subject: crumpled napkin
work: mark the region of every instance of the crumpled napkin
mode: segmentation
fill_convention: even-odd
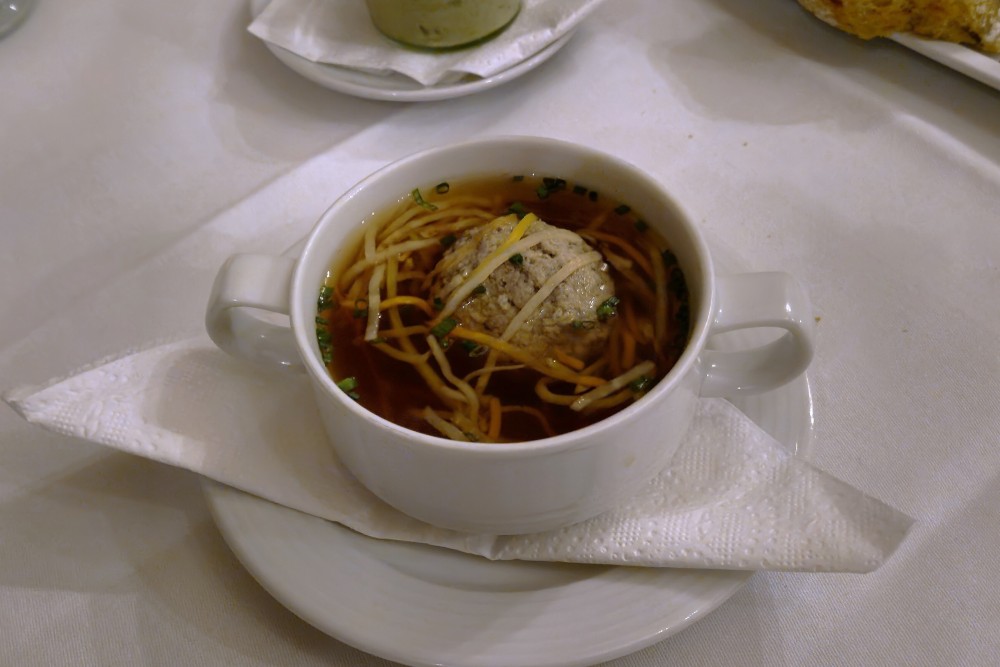
[[[3,397],[25,419],[49,429],[190,470],[274,502],[336,522],[372,537],[432,544],[490,558],[721,569],[868,572],[878,567],[900,544],[913,520],[792,455],[726,400],[702,399],[694,424],[670,466],[633,500],[609,513],[560,530],[521,536],[470,535],[437,528],[404,515],[373,496],[343,467],[327,443],[306,376],[262,370],[225,355],[204,336],[158,346],[105,362],[42,388],[20,388]]]
[[[599,5],[602,0],[524,0],[519,15],[507,29],[495,38],[476,47],[448,52],[435,53],[423,52],[402,47],[380,33],[373,25],[363,0],[273,0],[249,26],[249,32],[264,40],[314,62],[336,65],[372,74],[402,74],[426,86],[453,83],[469,75],[486,78],[497,74],[532,56],[572,31]]]

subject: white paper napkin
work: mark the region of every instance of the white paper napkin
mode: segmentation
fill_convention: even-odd
[[[403,48],[380,33],[372,23],[363,0],[273,0],[249,27],[249,31],[260,38],[314,62],[330,64],[376,74],[398,73],[407,76],[426,86],[454,82],[470,74],[484,78],[497,74],[530,57],[573,30],[600,4],[601,0],[523,0],[522,9],[512,24],[496,38],[476,47],[448,52],[430,53]]]
[[[3,397],[24,418],[42,427],[190,470],[280,504],[339,523],[372,537],[427,543],[490,558],[728,569],[868,572],[879,566],[899,545],[913,520],[795,457],[725,400],[702,399],[696,421],[670,467],[629,503],[605,515],[561,530],[524,536],[469,535],[436,528],[401,514],[372,495],[342,466],[327,443],[305,375],[260,370],[221,353],[206,337],[166,344],[118,358],[40,388],[20,388]]]

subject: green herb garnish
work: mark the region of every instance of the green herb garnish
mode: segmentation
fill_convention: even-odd
[[[614,213],[620,215],[624,215],[630,212],[631,210],[629,206],[624,204],[622,204],[614,209]]]
[[[435,192],[442,195],[448,193],[450,189],[450,185],[446,182],[442,182],[435,186]]]
[[[639,232],[642,233],[648,230],[649,226],[643,219],[637,219],[634,224],[635,229]]]
[[[592,190],[588,193],[588,197],[590,201],[595,202],[597,201],[598,197],[599,196],[597,191]]]
[[[445,247],[449,247],[455,243],[457,239],[456,234],[448,234],[440,239],[440,244]]]
[[[430,211],[436,211],[437,207],[433,204],[427,202],[423,197],[419,189],[420,188],[414,188],[411,193],[412,196],[416,204]]]
[[[329,324],[329,321],[325,318],[317,315],[315,318],[315,323],[318,325],[324,326]]]
[[[356,377],[351,376],[343,379],[338,382],[337,383],[338,388],[345,392],[349,392],[354,390],[358,388],[359,383]]]
[[[512,213],[517,215],[518,219],[522,219],[528,212],[527,210],[521,202],[515,202],[510,205],[508,209],[508,213]]]
[[[510,263],[516,266],[522,266],[524,262],[524,256],[520,253],[516,253],[510,256],[508,260]]]
[[[431,329],[430,333],[439,339],[442,339],[450,333],[458,324],[457,320],[449,317],[440,322]]]
[[[577,195],[581,195],[581,196],[586,194],[588,190],[586,187],[579,185],[575,185],[572,190],[573,193]]]
[[[571,324],[572,328],[575,330],[593,329],[597,326],[597,322],[593,320],[574,320]]]
[[[444,303],[442,299],[438,297],[434,297],[432,305],[433,309],[437,311],[441,311],[444,307]]]
[[[486,293],[487,289],[485,285],[479,284],[472,290],[471,294],[475,296],[481,295]]]
[[[617,314],[617,306],[620,302],[620,298],[613,296],[607,299],[596,309],[596,313],[599,320],[603,322]]]
[[[327,285],[323,285],[320,289],[317,305],[319,311],[327,310],[333,306],[332,299],[333,293],[333,289]]]
[[[645,375],[641,375],[640,377],[634,380],[628,385],[631,390],[636,393],[644,393],[652,386],[653,380]]]
[[[358,319],[362,319],[367,318],[368,314],[368,304],[366,300],[361,298],[355,300],[353,314],[354,318]]]

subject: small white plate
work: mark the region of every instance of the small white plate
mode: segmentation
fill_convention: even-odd
[[[485,91],[517,78],[545,62],[563,47],[573,35],[572,30],[538,52],[508,69],[487,78],[482,78],[470,75],[460,81],[442,85],[425,86],[403,75],[377,75],[327,64],[313,62],[281,47],[264,41],[266,47],[283,63],[291,69],[310,80],[332,90],[363,98],[378,100],[408,102],[433,101],[459,97]],[[250,0],[252,16],[256,17],[265,9],[271,0]]]
[[[368,538],[341,526],[206,480],[203,489],[221,533],[242,563],[276,599],[316,628],[365,652],[415,667],[568,667],[610,660],[656,643],[700,619],[734,595],[753,573],[746,572],[573,565],[514,561],[497,562],[436,547]],[[780,389],[733,402],[780,442],[801,455],[806,455],[812,427],[812,402],[806,376]],[[759,333],[751,331],[730,333],[717,347],[731,348],[760,344]]]
[[[907,34],[895,34],[891,39],[921,54],[1000,91],[1000,56],[985,54],[968,47],[952,43],[927,39]]]

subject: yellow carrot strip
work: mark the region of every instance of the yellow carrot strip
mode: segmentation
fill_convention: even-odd
[[[340,284],[347,284],[368,268],[381,263],[392,257],[440,243],[435,239],[423,239],[399,243],[379,251],[374,255],[358,261],[349,268],[339,279]]]
[[[376,342],[371,344],[379,351],[397,360],[414,365],[425,363],[431,354],[428,352],[420,354],[410,352],[402,351],[387,343],[381,342]]]
[[[539,360],[522,349],[489,335],[459,326],[452,330],[449,335],[456,338],[472,341],[490,348],[544,374],[566,381],[592,387],[598,387],[606,382],[603,378],[579,375],[553,359],[545,360]]]
[[[586,239],[590,237],[618,247],[624,252],[652,277],[653,271],[652,266],[647,258],[637,249],[630,243],[610,233],[594,230],[587,229],[579,231],[579,235]]]
[[[633,366],[635,362],[636,340],[628,329],[623,326],[621,333],[622,347],[621,362],[624,367],[629,368]]]
[[[427,327],[422,325],[414,325],[406,327],[383,329],[379,331],[379,338],[388,339],[406,337],[414,335],[424,335],[429,331]]]
[[[570,406],[573,411],[580,411],[586,408],[595,401],[606,397],[629,385],[633,381],[645,375],[653,376],[656,367],[654,361],[644,361],[626,372],[585,394],[577,398]]]
[[[488,373],[518,370],[525,368],[525,364],[511,364],[509,365],[505,365],[495,366],[491,368],[481,368],[467,374],[463,379],[468,382],[481,376]],[[477,388],[477,392],[481,394],[482,393]]]
[[[489,403],[489,413],[490,413],[489,428],[487,434],[490,440],[496,440],[500,437],[502,413],[500,400],[495,396],[490,398]]]
[[[584,361],[570,355],[556,346],[552,351],[554,356],[559,362],[576,371],[582,371],[586,365]]]
[[[438,364],[443,376],[459,390],[468,406],[469,417],[474,420],[478,417],[480,401],[479,403],[479,397],[469,384],[454,375],[449,362],[436,337],[429,334],[426,338],[430,350]]]
[[[501,413],[519,412],[531,415],[537,419],[548,437],[554,437],[556,434],[548,420],[542,412],[534,407],[517,405],[515,406],[504,406]]]
[[[424,419],[441,434],[447,438],[458,441],[467,441],[469,440],[463,432],[456,426],[443,418],[434,411],[430,407],[426,407],[423,413]]]
[[[380,310],[385,310],[403,305],[412,305],[418,307],[430,316],[437,314],[429,303],[425,300],[419,297],[413,296],[394,296],[381,301],[380,306]]]
[[[369,281],[368,292],[368,316],[367,325],[364,338],[367,342],[378,338],[379,307],[381,283],[385,275],[385,265],[379,264],[374,270]]]

